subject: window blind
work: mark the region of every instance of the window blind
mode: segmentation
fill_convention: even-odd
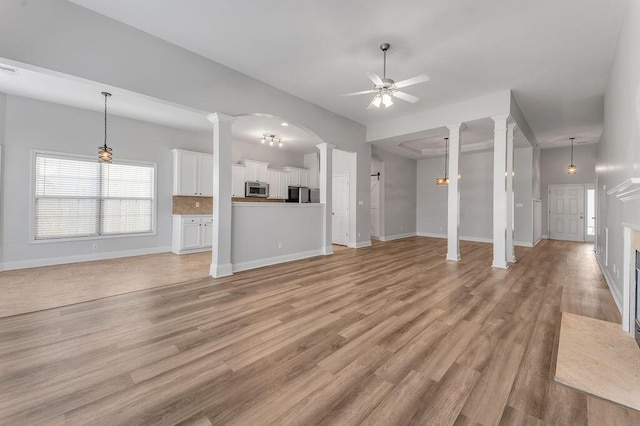
[[[40,153],[36,153],[35,170],[35,215],[34,238],[38,240],[141,233],[153,232],[155,211],[154,188],[155,168],[151,165],[98,163],[92,160]]]

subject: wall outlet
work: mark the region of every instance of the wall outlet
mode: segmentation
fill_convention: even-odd
[[[283,244],[284,243],[280,242],[278,244],[278,249],[282,249],[283,248]]]
[[[199,208],[200,207],[200,203],[198,202],[196,202],[195,205],[196,208]]]
[[[361,234],[359,231],[357,234],[358,238],[362,237],[361,236]]]
[[[404,228],[402,225],[400,228],[400,231],[403,231],[404,229]]]
[[[359,200],[358,203],[358,205],[362,206],[364,204],[363,200]]]
[[[97,243],[93,243],[92,245],[92,249],[95,250],[97,250],[99,248],[99,244]]]

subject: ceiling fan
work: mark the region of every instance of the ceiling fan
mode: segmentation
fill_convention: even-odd
[[[420,98],[398,90],[405,87],[429,81],[429,77],[423,74],[404,80],[397,82],[391,79],[386,78],[386,54],[390,47],[390,43],[384,43],[379,46],[383,53],[383,76],[381,79],[376,73],[367,73],[368,77],[375,84],[373,89],[339,95],[341,96],[352,96],[372,93],[376,93],[374,97],[367,109],[379,108],[381,104],[387,108],[393,104],[392,96],[407,102],[414,103],[418,102]]]

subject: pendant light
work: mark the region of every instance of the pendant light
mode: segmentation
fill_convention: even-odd
[[[112,148],[107,146],[107,98],[111,96],[111,94],[107,92],[101,92],[104,97],[104,145],[101,147],[99,147],[98,156],[98,161],[101,163],[112,163]]]
[[[570,139],[571,143],[571,162],[569,166],[567,168],[567,173],[570,175],[575,175],[577,171],[577,167],[573,164],[573,160],[574,142],[575,138],[571,137]]]
[[[445,154],[445,158],[444,177],[440,177],[436,178],[436,185],[439,186],[443,186],[448,185],[449,181],[448,174],[448,167],[449,145],[449,139],[448,136],[445,140],[446,149]]]

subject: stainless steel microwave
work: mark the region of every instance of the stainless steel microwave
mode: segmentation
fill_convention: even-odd
[[[269,196],[269,184],[265,182],[250,182],[248,180],[245,184],[245,197],[249,197],[266,198]]]

